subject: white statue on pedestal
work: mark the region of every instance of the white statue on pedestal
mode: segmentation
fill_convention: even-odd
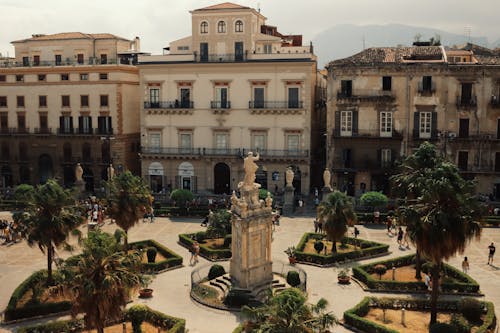
[[[109,164],[109,168],[108,166],[107,171],[108,180],[111,180],[114,176],[115,171],[112,164]]]
[[[332,189],[330,183],[331,179],[331,175],[330,171],[326,168],[324,171],[323,176],[324,183],[324,187],[330,189],[330,190]]]
[[[75,177],[77,182],[79,182],[83,181],[83,169],[80,164],[81,163],[77,163],[75,170]]]
[[[291,167],[288,167],[285,173],[286,185],[286,187],[293,187],[293,183],[294,173]]]
[[[253,152],[248,152],[247,157],[244,158],[244,166],[245,174],[244,178],[243,185],[252,187],[254,183],[256,178],[255,174],[258,168],[258,165],[254,162],[259,160],[259,154],[255,155],[254,157]]]

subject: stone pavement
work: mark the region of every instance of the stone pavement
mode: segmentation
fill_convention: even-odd
[[[178,234],[205,230],[200,226],[201,218],[156,218],[155,223],[141,223],[129,230],[129,240],[134,241],[151,238],[156,240],[178,253],[184,258],[184,267],[156,275],[150,287],[154,289],[154,297],[148,300],[138,299],[134,300],[170,315],[186,319],[186,325],[190,333],[220,333],[231,332],[242,320],[239,314],[206,308],[193,301],[189,296],[190,282],[190,274],[196,266],[210,263],[202,257],[195,267],[189,265],[189,251],[178,244]],[[338,285],[336,277],[340,268],[322,268],[298,264],[308,275],[307,285],[310,302],[316,302],[321,296],[328,300],[330,309],[338,318],[342,318],[343,312],[356,304],[365,296],[371,294],[365,292],[355,282],[348,285]],[[4,309],[14,288],[35,270],[46,267],[46,257],[36,248],[29,248],[24,242],[8,246],[0,245],[0,309]],[[468,246],[464,255],[468,256],[470,263],[470,275],[480,283],[481,289],[486,295],[485,299],[494,302],[498,316],[500,305],[500,295],[498,291],[500,274],[500,258],[496,258],[496,265],[487,265],[487,246],[492,242],[500,246],[500,229],[483,229],[483,235],[480,241],[475,241]],[[313,218],[304,216],[290,218],[282,217],[280,226],[276,227],[273,237],[272,251],[274,259],[287,262],[287,255],[283,252],[288,246],[296,245],[304,232],[313,231]],[[390,244],[391,254],[383,259],[413,253],[415,249],[399,250],[395,238],[388,236],[382,226],[367,226],[358,226],[361,238]],[[462,256],[450,259],[449,264],[459,267],[462,260]],[[0,332],[10,332],[15,330],[16,325],[0,327]],[[115,230],[116,226],[106,224],[103,230],[111,232]],[[351,332],[340,326],[333,328],[333,332]],[[363,264],[382,259],[375,258],[367,260],[362,260]],[[60,251],[59,256],[66,257],[71,254]],[[349,267],[360,263],[353,262],[344,266]]]

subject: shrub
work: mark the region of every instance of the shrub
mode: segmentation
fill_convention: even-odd
[[[460,303],[460,311],[462,314],[468,321],[477,323],[481,320],[481,316],[483,312],[483,307],[482,303],[478,300],[473,298],[467,297],[468,298],[463,298]]]
[[[143,272],[152,273],[158,272],[168,268],[181,267],[183,258],[168,248],[157,242],[153,240],[142,240],[144,241],[134,242],[129,244],[131,248],[136,249],[146,249],[153,248],[166,259],[160,260],[155,260],[155,262],[149,262],[149,257],[147,263],[141,263],[141,269]],[[145,254],[148,255],[147,249]]]
[[[373,269],[374,272],[379,275],[379,279],[381,280],[382,275],[384,275],[387,271],[387,267],[385,265],[381,264],[378,264],[374,266]]]
[[[201,242],[205,240],[206,238],[206,232],[202,231],[195,233],[195,239],[199,242]]]
[[[462,316],[463,315],[456,314],[452,314],[451,319],[449,324],[453,326],[455,329],[457,333],[470,333],[471,331],[471,326],[467,320],[467,319]]]
[[[268,190],[266,189],[261,189],[263,188],[259,189],[259,200],[265,200],[267,197]],[[269,194],[270,192],[270,197],[273,198],[273,195],[270,191]]]
[[[232,235],[226,235],[224,238],[224,242],[223,246],[226,247],[226,248],[231,246],[232,239]]]
[[[231,213],[225,209],[221,209],[213,213],[209,214],[209,226],[207,229],[207,238],[216,238],[223,237],[228,234],[231,234],[232,229],[231,218]]]
[[[177,189],[173,190],[170,196],[171,200],[175,201],[178,207],[183,207],[187,204],[185,203],[192,201],[193,197],[193,195],[190,190],[182,189]]]
[[[296,271],[289,271],[287,274],[286,280],[289,285],[293,287],[295,287],[299,286],[301,282],[300,279],[299,273]]]
[[[154,263],[156,258],[157,253],[157,249],[154,247],[149,247],[146,252],[148,261],[148,263]]]
[[[363,206],[375,207],[382,206],[386,206],[388,201],[387,196],[380,192],[372,191],[370,191],[365,193],[361,196],[360,201]]]
[[[445,323],[436,323],[432,325],[431,325],[429,329],[429,333],[457,333],[457,332],[454,327],[449,324]]]
[[[319,240],[314,243],[314,248],[318,254],[324,249],[324,243],[321,241]]]
[[[421,267],[421,271],[427,274],[431,274],[433,265],[431,262],[425,262]]]
[[[126,315],[126,319],[130,320],[132,324],[133,332],[134,333],[142,333],[141,325],[147,318],[148,314],[148,310],[147,306],[140,304],[138,304],[133,306],[128,309]]]
[[[227,295],[224,300],[224,304],[228,307],[241,307],[249,304],[251,297],[250,293],[248,292],[249,291],[232,288],[234,289],[230,289]]]
[[[208,274],[208,279],[211,280],[223,275],[226,274],[224,267],[220,265],[216,264],[215,264],[211,266],[211,267]]]

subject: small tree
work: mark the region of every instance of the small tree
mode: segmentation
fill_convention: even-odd
[[[386,206],[388,202],[388,200],[387,196],[380,192],[375,191],[371,191],[363,194],[360,199],[361,204],[364,206],[372,207],[372,209],[375,209],[375,207]]]
[[[324,243],[320,240],[317,240],[314,244],[314,248],[318,254],[322,251],[324,247]]]
[[[386,266],[382,264],[378,264],[373,267],[374,272],[379,275],[379,279],[381,280],[382,275],[383,275],[387,272],[387,268]]]
[[[174,190],[173,190],[170,196],[171,200],[173,200],[178,207],[185,209],[187,203],[193,200],[193,195],[191,191],[184,189],[176,189]]]
[[[223,237],[228,234],[231,234],[232,227],[231,224],[231,215],[229,211],[220,209],[215,212],[209,215],[209,226],[207,229],[207,236],[211,238],[216,238]]]

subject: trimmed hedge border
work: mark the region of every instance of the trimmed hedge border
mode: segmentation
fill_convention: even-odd
[[[162,261],[153,263],[142,263],[141,265],[143,272],[150,273],[158,273],[165,270],[170,269],[182,267],[183,259],[181,256],[154,240],[149,239],[141,241],[129,243],[129,249],[136,249],[141,245],[144,249],[148,247],[155,247],[159,253],[163,255],[167,259]]]
[[[208,260],[213,261],[225,261],[230,259],[232,255],[231,249],[212,249],[206,245],[205,245],[200,242],[200,255]],[[190,234],[179,234],[179,243],[183,246],[190,250],[192,249],[193,242],[193,237],[195,237],[197,233]]]
[[[21,308],[17,308],[17,304],[22,297],[31,289],[31,285],[41,280],[46,280],[47,276],[47,270],[43,269],[35,272],[26,279],[14,290],[4,314],[4,321],[9,322],[21,319],[47,315],[57,313],[65,312],[70,310],[72,306],[71,302],[67,301],[48,303],[35,304],[26,306]],[[56,277],[57,271],[53,271],[54,277]]]
[[[305,264],[311,264],[321,266],[329,266],[339,262],[347,261],[348,260],[361,259],[375,256],[388,254],[389,245],[366,240],[347,237],[343,238],[346,243],[353,245],[355,240],[360,249],[351,252],[325,255],[314,253],[307,253],[303,252],[306,244],[309,239],[323,239],[324,235],[315,233],[305,233],[302,237],[296,248],[296,251],[295,255],[298,262]]]
[[[378,333],[399,333],[399,331],[393,330],[364,318],[369,311],[372,304],[376,305],[379,298],[371,297],[366,297],[354,307],[344,312],[344,323],[363,332]],[[489,329],[496,327],[496,319],[493,302],[481,302],[487,310],[483,323],[477,330],[476,333],[487,333]],[[430,310],[430,300],[422,299],[421,300],[398,298],[383,298],[397,302],[401,305],[412,310]],[[437,308],[442,311],[457,311],[459,307],[459,300],[455,301],[438,301]]]
[[[370,275],[374,266],[382,264],[389,268],[394,267],[400,267],[414,264],[415,254],[372,263],[352,268],[353,276],[359,281],[363,283],[368,287],[369,291],[391,291],[414,292],[428,292],[424,282],[405,282],[381,280],[375,278]],[[454,283],[441,283],[440,285],[443,293],[450,293],[452,294],[461,293],[478,295],[480,286],[474,279],[449,265],[444,264],[443,268],[448,276],[449,275],[460,282]]]
[[[82,332],[84,329],[84,324],[82,319],[59,321],[50,323],[20,328],[16,331],[19,333],[43,333],[66,332]],[[168,331],[170,333],[185,333],[185,319],[178,318],[167,315],[158,311],[153,310],[146,306],[145,306],[147,313],[146,319],[144,321]],[[124,314],[127,318],[128,310]]]

